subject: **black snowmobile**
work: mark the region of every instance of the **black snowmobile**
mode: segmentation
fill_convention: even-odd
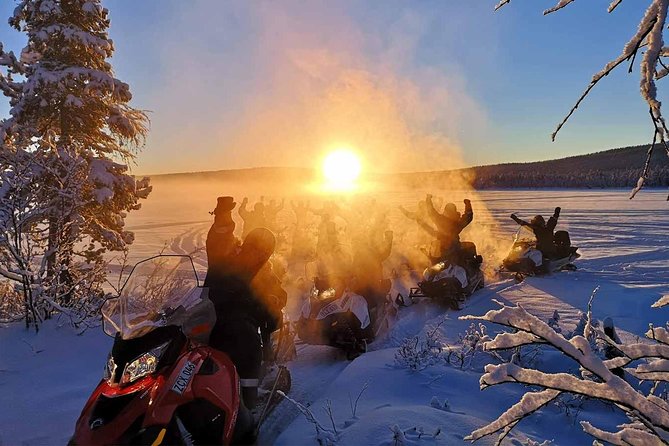
[[[423,280],[418,283],[418,288],[411,289],[410,299],[426,297],[440,304],[455,310],[461,309],[461,304],[476,291],[484,287],[484,275],[481,269],[482,256],[478,255],[474,243],[462,241],[460,249],[455,259],[450,260],[433,257],[434,264],[430,267],[426,268],[423,274]]]
[[[572,263],[580,256],[577,247],[571,246],[570,237],[568,231],[555,231],[554,238],[555,255],[551,258],[545,257],[537,247],[536,237],[527,226],[520,226],[514,237],[514,243],[508,255],[503,261],[499,273],[504,274],[513,274],[518,282],[529,276],[539,276],[560,271],[573,271],[578,268]]]
[[[368,305],[364,297],[347,290],[343,292],[338,292],[325,281],[316,279],[313,287],[308,297],[304,302],[299,319],[295,325],[297,334],[302,341],[308,344],[333,346],[344,350],[348,359],[353,359],[367,351],[367,343],[374,338]]]

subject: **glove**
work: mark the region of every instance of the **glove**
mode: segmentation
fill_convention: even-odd
[[[466,206],[470,206],[471,205],[471,201],[468,199],[464,199],[464,203]]]
[[[557,217],[560,215],[561,209],[560,207],[557,207],[556,206],[554,214],[556,218]]]
[[[511,214],[510,218],[514,220],[517,220],[518,217],[514,214]]]

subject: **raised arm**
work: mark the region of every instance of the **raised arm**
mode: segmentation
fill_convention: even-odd
[[[429,234],[434,237],[438,237],[439,234],[440,233],[424,221],[420,219],[415,220],[419,226]]]
[[[464,202],[465,206],[465,210],[463,215],[461,216],[460,223],[460,230],[464,229],[464,228],[472,222],[473,218],[473,212],[471,204],[471,202],[469,199],[465,199]]]
[[[417,220],[418,215],[416,214],[418,213],[411,212],[407,210],[402,206],[398,206],[398,207],[404,216],[412,220]]]
[[[244,197],[241,204],[238,212],[241,218],[245,220],[249,217],[249,212],[246,207],[248,203],[248,198]]]
[[[325,208],[321,209],[314,209],[310,207],[307,210],[315,215],[322,217],[328,214],[328,212]]]
[[[552,231],[554,230],[557,224],[561,209],[560,207],[556,207],[553,216],[550,217],[547,223],[547,228]]]
[[[393,239],[393,231],[388,230],[384,234],[384,238],[382,246],[378,253],[380,258],[378,259],[383,260],[387,259],[390,255],[392,249]]]
[[[531,225],[527,222],[519,218],[514,214],[512,214],[511,217],[516,223],[522,226],[529,226]]]
[[[426,207],[429,217],[438,225],[441,220],[442,216],[441,215],[435,208],[432,201],[432,195],[428,194],[425,201],[426,203]]]

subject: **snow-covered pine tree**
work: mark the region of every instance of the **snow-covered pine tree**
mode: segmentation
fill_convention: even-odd
[[[133,234],[123,228],[127,212],[138,209],[151,190],[148,179],[136,180],[129,172],[129,165],[144,142],[148,120],[145,113],[130,106],[131,95],[128,85],[115,78],[109,59],[115,50],[108,34],[109,23],[108,13],[99,0],[21,0],[9,20],[11,26],[27,35],[28,41],[19,58],[0,47],[0,89],[10,100],[10,116],[0,123],[0,170],[2,177],[0,189],[0,275],[17,282],[26,299],[26,323],[37,324],[54,309],[61,309],[97,291],[97,286],[103,277],[100,272],[103,252],[124,250],[133,240]]]

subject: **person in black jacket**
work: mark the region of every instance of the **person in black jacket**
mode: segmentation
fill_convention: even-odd
[[[389,290],[389,281],[384,280],[383,269],[383,263],[390,255],[393,242],[393,231],[388,230],[383,232],[382,240],[377,231],[372,230],[369,233],[362,236],[358,239],[353,252],[352,271],[356,279],[355,281],[354,292],[364,297],[368,304],[368,308],[372,310],[383,303]]]
[[[235,255],[227,259],[225,267],[212,269],[216,272],[209,277],[209,296],[216,309],[217,320],[210,336],[210,346],[227,353],[235,365],[239,374],[243,400],[247,407],[252,408],[256,405],[263,353],[261,330],[264,338],[268,339],[266,331],[276,329],[279,323],[276,319],[280,313],[279,307],[284,307],[286,300],[285,292],[272,280],[271,269],[267,271],[266,265],[275,248],[276,240],[273,234],[267,228],[256,228],[249,233]]]
[[[556,207],[553,215],[549,219],[547,223],[542,215],[536,215],[529,223],[519,218],[515,214],[511,214],[511,218],[520,225],[529,227],[533,232],[537,241],[537,247],[542,253],[545,258],[555,258],[556,252],[554,241],[554,232],[557,224],[561,209],[560,207]]]
[[[443,213],[439,213],[435,208],[432,201],[432,195],[428,194],[425,201],[428,215],[436,227],[436,230],[425,222],[418,221],[419,225],[437,238],[440,244],[440,250],[442,258],[456,260],[460,250],[460,240],[459,236],[463,229],[470,224],[473,219],[473,210],[469,199],[464,200],[465,209],[463,215],[458,212],[454,203],[447,203],[444,207]]]
[[[208,262],[208,266],[207,275],[203,286],[208,287],[213,277],[217,275],[225,275],[232,258],[235,254],[241,242],[234,236],[235,224],[231,214],[236,204],[232,196],[224,196],[217,199],[217,205],[215,209],[211,214],[215,215],[214,222],[208,232],[206,240],[206,250]]]

